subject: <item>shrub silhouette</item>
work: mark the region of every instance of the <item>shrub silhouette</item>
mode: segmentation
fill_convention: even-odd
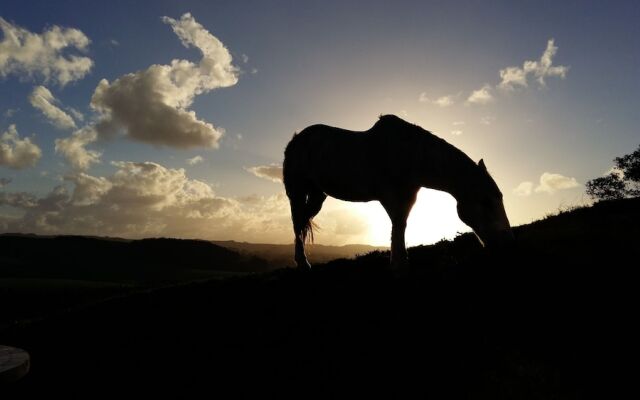
[[[586,193],[591,197],[597,200],[609,200],[640,196],[640,145],[634,152],[621,157],[616,157],[614,160],[615,166],[614,170],[605,176],[593,179],[587,182],[586,187]]]

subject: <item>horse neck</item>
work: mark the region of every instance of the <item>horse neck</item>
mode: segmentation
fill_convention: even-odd
[[[458,200],[460,199],[473,183],[472,177],[477,168],[477,166],[465,153],[443,140],[439,140],[435,146],[429,146],[430,151],[424,155],[428,166],[425,171],[425,187],[442,191],[449,193]]]

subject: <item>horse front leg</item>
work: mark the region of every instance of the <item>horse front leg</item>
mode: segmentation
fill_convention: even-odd
[[[391,266],[392,270],[403,270],[409,267],[408,256],[405,242],[406,220],[398,220],[393,222],[391,240]]]
[[[391,246],[391,268],[394,270],[405,270],[409,268],[408,257],[405,242],[405,234],[407,219],[416,199],[418,188],[414,189],[409,189],[405,191],[396,191],[381,202],[388,214],[392,223]]]
[[[304,245],[304,241],[302,238],[302,232],[296,234],[295,245],[295,260],[298,269],[303,270],[310,270],[311,266],[306,256]]]

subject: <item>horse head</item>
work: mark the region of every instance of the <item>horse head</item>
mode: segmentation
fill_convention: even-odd
[[[472,171],[468,181],[469,185],[459,194],[457,208],[459,218],[466,224],[471,227],[484,247],[495,247],[510,244],[515,240],[505,211],[501,192],[493,179],[488,172],[482,159]]]

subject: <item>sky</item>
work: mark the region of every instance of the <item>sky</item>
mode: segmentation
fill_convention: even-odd
[[[395,114],[434,133],[478,160],[482,158],[504,194],[505,209],[513,226],[527,223],[567,207],[588,202],[583,184],[610,171],[614,157],[629,153],[639,145],[640,105],[640,3],[633,1],[359,1],[136,1],[3,1],[0,5],[0,231],[46,234],[82,234],[136,238],[160,236],[290,244],[293,240],[288,203],[280,178],[283,149],[294,133],[318,122],[357,131],[369,129],[381,114]],[[350,243],[389,245],[390,222],[379,203],[349,203],[328,198],[316,220],[320,228],[316,236],[317,243],[339,245]],[[407,244],[428,244],[470,230],[456,216],[455,201],[449,194],[423,189],[408,221]]]

